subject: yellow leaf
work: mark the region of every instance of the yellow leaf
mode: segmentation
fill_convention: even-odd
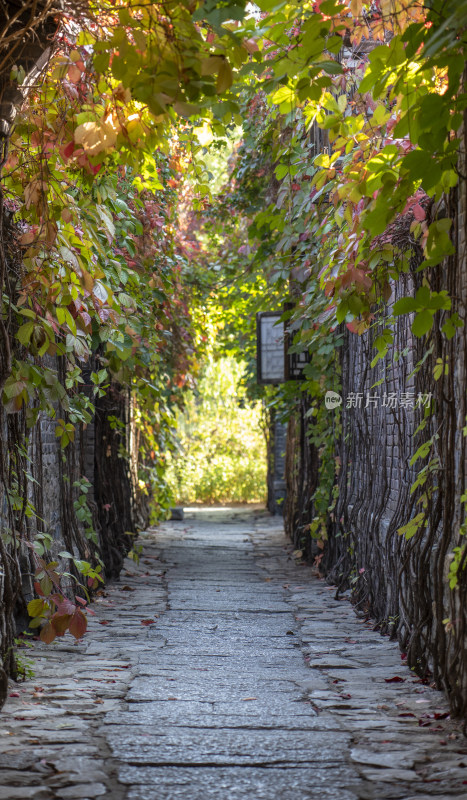
[[[78,126],[74,133],[74,139],[77,145],[81,145],[88,155],[95,155],[115,145],[120,128],[118,121],[112,114],[110,114],[100,123],[92,121],[85,122]]]
[[[28,603],[27,608],[28,612],[31,617],[36,617],[42,614],[46,605],[43,599],[36,599],[38,598],[32,600]]]
[[[351,10],[352,14],[354,17],[358,17],[361,15],[362,11],[363,4],[363,0],[351,0]]]
[[[84,150],[91,154],[99,152],[102,148],[102,134],[101,127],[97,122],[88,121],[78,126],[74,133],[74,139],[77,144],[82,146]]]

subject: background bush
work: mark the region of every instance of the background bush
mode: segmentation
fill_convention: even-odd
[[[261,404],[248,402],[244,390],[240,384],[245,366],[230,357],[215,358],[211,356],[202,370],[197,389],[188,395],[184,412],[179,414],[178,425],[178,448],[172,456],[168,472],[168,480],[177,504],[201,503],[264,502],[266,497],[266,446],[262,429]]]

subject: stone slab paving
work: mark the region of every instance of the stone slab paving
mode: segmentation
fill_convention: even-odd
[[[73,646],[68,640],[49,646],[34,644],[35,679],[12,686],[9,700],[0,717],[0,800],[53,800],[105,798],[112,800],[369,800],[441,800],[467,797],[467,743],[458,724],[447,719],[447,704],[441,694],[419,681],[402,662],[397,646],[357,619],[347,600],[335,600],[333,590],[314,575],[311,567],[297,564],[278,520],[256,510],[223,510],[190,512],[184,521],[167,523],[143,537],[144,549],[139,565],[129,561],[119,583],[112,584],[93,606],[96,612],[84,641]]]

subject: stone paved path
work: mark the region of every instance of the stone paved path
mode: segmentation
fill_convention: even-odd
[[[96,617],[84,642],[74,646],[68,641],[49,647],[35,644],[36,678],[13,688],[8,703],[0,717],[0,800],[19,798],[45,800],[108,798],[114,800],[342,800],[466,798],[467,794],[467,743],[458,724],[448,721],[444,697],[419,681],[403,664],[397,646],[357,619],[347,600],[335,601],[333,591],[313,575],[309,566],[297,565],[277,519],[244,510],[197,511],[183,522],[168,523],[144,538],[144,553],[138,566],[129,561],[121,580],[95,602]]]

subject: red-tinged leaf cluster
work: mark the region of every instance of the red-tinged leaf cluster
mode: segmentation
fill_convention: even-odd
[[[76,639],[81,639],[85,634],[87,627],[87,620],[86,613],[93,613],[87,606],[87,601],[81,597],[75,595],[74,602],[61,592],[62,577],[57,570],[58,562],[51,562],[47,563],[39,557],[38,566],[35,575],[35,589],[39,597],[28,602],[28,612],[32,618],[29,624],[30,628],[40,628],[40,639],[48,645],[57,638],[63,636],[68,632]]]

